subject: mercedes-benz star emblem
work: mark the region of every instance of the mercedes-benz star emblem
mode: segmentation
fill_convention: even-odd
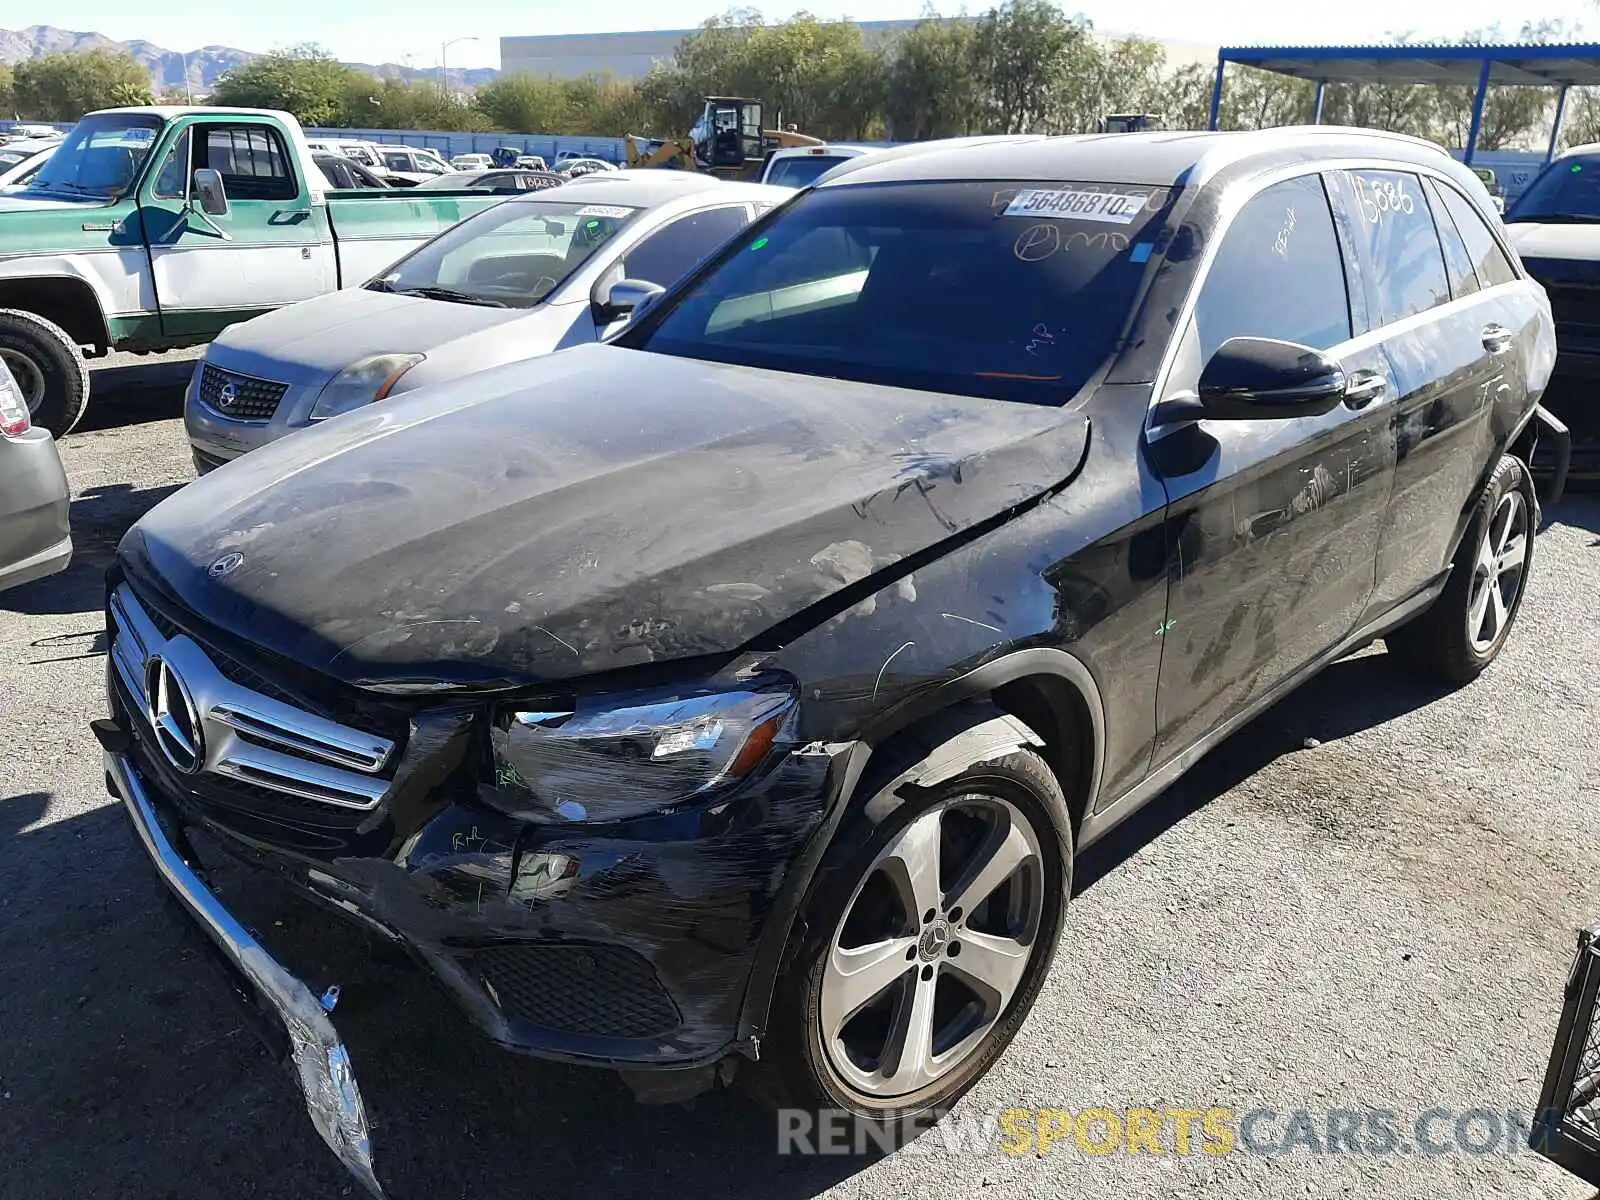
[[[216,559],[208,568],[207,574],[212,578],[222,578],[237,569],[244,562],[244,556],[237,552],[231,552]]]
[[[232,407],[238,397],[238,391],[236,385],[230,381],[223,385],[218,395],[218,406],[225,410]]]
[[[146,667],[146,691],[150,708],[150,718],[160,750],[175,769],[186,774],[198,773],[204,762],[205,754],[203,728],[193,699],[182,679],[170,664],[158,656],[150,659]]]
[[[951,932],[949,927],[942,919],[926,928],[919,940],[918,947],[919,955],[924,962],[932,961],[941,955],[950,939]]]

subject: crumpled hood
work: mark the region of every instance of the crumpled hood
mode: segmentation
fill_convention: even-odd
[[[1600,262],[1600,223],[1562,223],[1512,222],[1505,226],[1508,239],[1526,264],[1531,260],[1558,260],[1588,262]]]
[[[1057,487],[1075,473],[1087,450],[1088,420],[1060,409],[925,393],[724,365],[601,345],[515,363],[354,412],[256,451],[182,489],[149,512],[126,536],[119,554],[131,576],[217,627],[347,683],[391,687],[422,679],[494,687],[554,680],[620,667],[730,651],[845,588]],[[207,569],[237,552],[243,563],[215,579]]]
[[[278,376],[332,376],[362,357],[380,353],[427,352],[454,339],[498,327],[527,316],[531,311],[455,303],[353,288],[337,291],[277,309],[226,329],[214,344],[213,359],[225,367],[235,355],[249,356],[251,362],[273,362],[304,368],[304,372],[280,372]]]

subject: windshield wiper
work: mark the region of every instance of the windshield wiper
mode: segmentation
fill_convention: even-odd
[[[509,307],[504,302],[448,288],[436,286],[424,286],[401,289],[388,288],[397,294],[491,307],[505,308]]]

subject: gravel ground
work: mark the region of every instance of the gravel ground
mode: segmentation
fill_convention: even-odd
[[[1425,1109],[1531,1111],[1549,1050],[1575,927],[1598,918],[1595,757],[1600,754],[1600,587],[1600,501],[1576,497],[1550,514],[1521,622],[1500,663],[1476,685],[1450,696],[1419,690],[1391,671],[1380,649],[1343,662],[1219,750],[1085,861],[1056,966],[1036,1010],[1000,1065],[957,1109],[970,1122],[1008,1108],[1176,1106],[1310,1110],[1319,1130],[1330,1107],[1394,1109],[1403,1141]],[[306,1197],[351,1195],[351,1184],[312,1132],[290,1081],[256,1052],[233,1007],[171,921],[154,876],[105,793],[87,721],[103,711],[99,576],[125,526],[192,476],[178,415],[186,361],[99,364],[88,425],[64,440],[80,554],[68,573],[0,597],[0,1086],[0,1193],[8,1197]],[[242,883],[228,893],[280,956],[314,985],[343,984],[340,1016],[371,1111],[380,1169],[394,1197],[660,1196],[877,1197],[1209,1196],[1584,1197],[1593,1191],[1526,1151],[1493,1153],[1086,1155],[1068,1137],[1045,1154],[1005,1155],[993,1131],[960,1149],[937,1133],[890,1158],[778,1157],[774,1125],[733,1093],[704,1097],[691,1108],[639,1108],[614,1077],[509,1057],[486,1046],[429,986],[370,955],[363,940],[289,900]]]

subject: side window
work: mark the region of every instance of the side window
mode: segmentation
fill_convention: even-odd
[[[668,287],[748,224],[748,211],[741,205],[711,209],[679,218],[646,237],[626,254],[623,264],[627,277]]]
[[[1352,336],[1345,273],[1329,202],[1319,175],[1308,175],[1272,185],[1248,201],[1229,225],[1201,288],[1194,313],[1202,362],[1228,339],[1239,336],[1278,338],[1324,350]]]
[[[1437,184],[1437,192],[1442,196],[1445,209],[1464,243],[1473,262],[1481,285],[1486,288],[1513,281],[1519,278],[1511,263],[1475,206],[1455,189],[1447,184]]]
[[[196,164],[220,171],[229,195],[232,199],[278,201],[297,199],[299,193],[295,177],[289,167],[287,154],[277,131],[263,126],[213,126],[205,126],[202,148],[205,162]]]
[[[153,194],[156,198],[169,199],[185,199],[188,193],[191,133],[186,129],[173,144],[164,160],[153,187]]]
[[[1428,179],[1425,192],[1444,253],[1451,293],[1456,299],[1481,290],[1473,259],[1445,207],[1433,180]]]
[[[1411,173],[1383,171],[1358,171],[1350,173],[1357,205],[1353,223],[1372,271],[1376,306],[1374,325],[1388,324],[1425,311],[1451,299],[1443,249],[1418,177]]]

